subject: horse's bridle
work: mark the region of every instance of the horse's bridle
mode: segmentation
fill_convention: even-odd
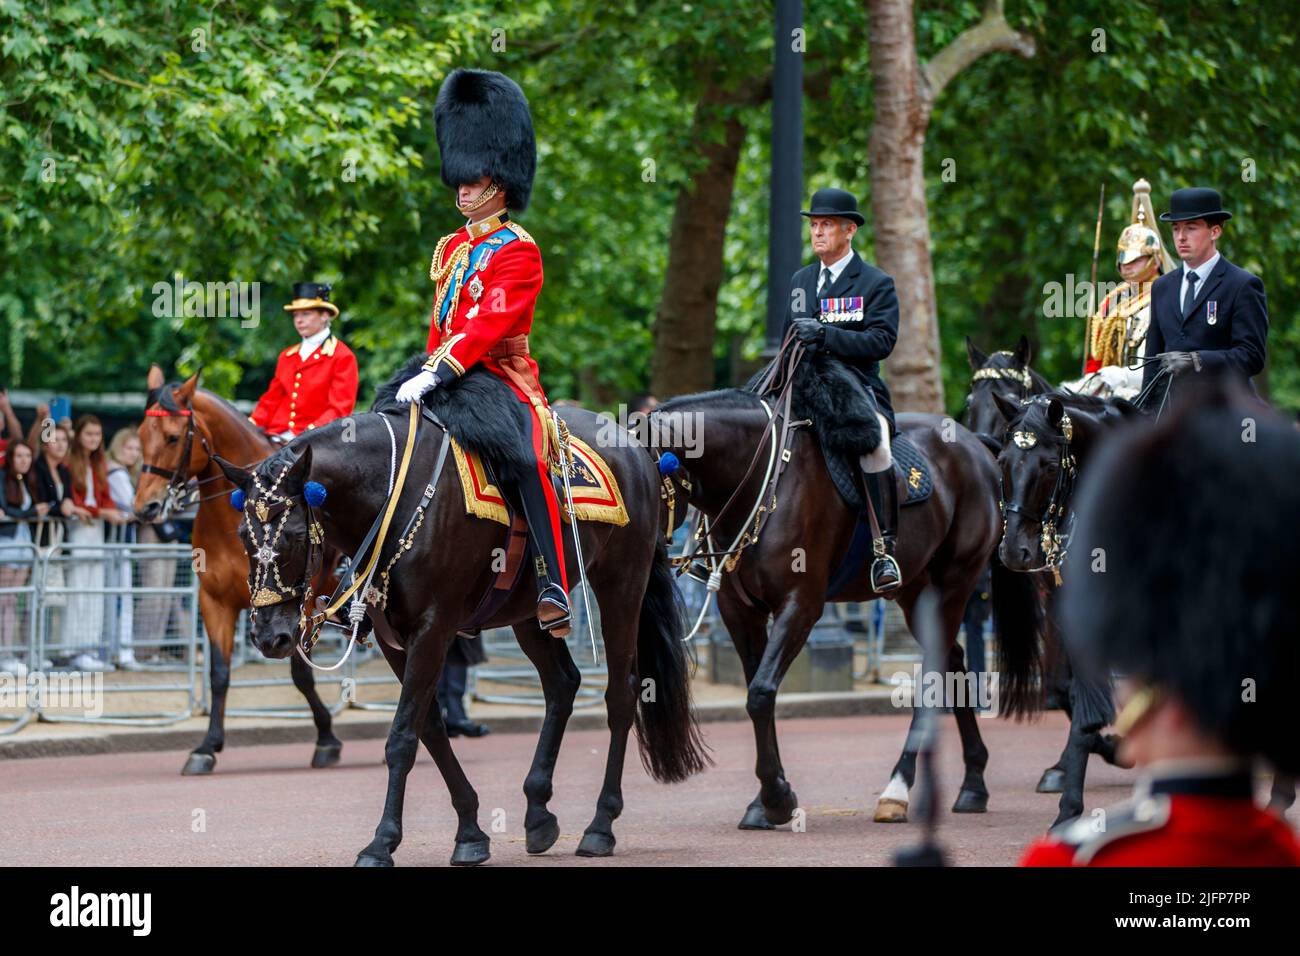
[[[998,368],[985,366],[975,371],[972,378],[972,383],[984,380],[1013,380],[1022,386],[1022,399],[1029,396],[1033,383],[1032,377],[1027,367]],[[989,358],[1001,355],[1014,358],[1013,354],[1009,352],[998,352]]]
[[[1003,519],[1003,535],[1006,535],[1006,516],[1011,513],[1023,515],[1041,526],[1040,547],[1044,556],[1044,564],[1030,572],[1051,571],[1057,584],[1062,582],[1060,570],[1067,556],[1069,541],[1074,526],[1074,514],[1069,505],[1077,474],[1077,463],[1072,449],[1073,423],[1067,410],[1060,420],[1060,438],[1053,436],[1059,448],[1058,471],[1045,513],[1033,514],[1017,502],[1006,502],[1000,474],[999,479],[1000,500],[999,504]],[[1012,432],[1012,440],[1019,449],[1033,448],[1039,441],[1039,433],[1020,429]],[[1042,398],[1025,399],[1022,404],[1047,404]]]
[[[313,594],[313,583],[323,562],[323,530],[312,506],[303,495],[300,505],[307,510],[308,544],[303,576],[296,584],[286,585],[281,578],[276,555],[276,548],[292,510],[300,504],[299,499],[279,494],[277,488],[294,463],[289,461],[269,488],[265,488],[256,473],[251,474],[257,495],[247,497],[244,505],[245,525],[254,548],[250,565],[250,585],[251,603],[254,608],[272,607],[301,597],[299,630],[309,623],[308,612]],[[261,526],[261,542],[254,527],[254,517]]]
[[[147,462],[142,464],[142,472],[160,476],[168,482],[162,517],[166,518],[171,512],[183,510],[185,498],[190,494],[189,484],[193,480],[197,486],[220,479],[222,475],[214,475],[204,479],[191,479],[189,475],[189,464],[196,435],[210,462],[214,453],[202,432],[195,428],[196,416],[192,409],[181,408],[176,402],[172,391],[163,386],[149,391],[144,414],[148,417],[184,417],[186,421],[186,430],[179,459],[175,469],[165,469]],[[200,497],[199,502],[223,496],[231,492],[227,491]]]

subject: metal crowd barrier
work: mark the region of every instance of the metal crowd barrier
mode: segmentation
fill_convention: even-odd
[[[0,665],[11,657],[35,672],[82,673],[74,664],[83,654],[117,667],[94,679],[96,691],[126,703],[120,708],[101,707],[93,714],[30,695],[12,696],[22,682],[0,669],[0,736],[13,734],[35,720],[156,726],[169,725],[208,711],[211,697],[207,666],[199,661],[209,653],[198,608],[193,552],[189,544],[147,544],[134,541],[132,526],[110,526],[107,541],[70,541],[57,535],[52,547],[0,540],[0,570],[15,569],[0,578]],[[844,640],[848,630],[864,667],[853,678],[880,677],[883,666],[920,660],[920,653],[893,603],[831,604],[810,639]],[[507,627],[482,634],[489,662],[471,669],[468,691],[477,702],[544,707],[539,678]],[[325,703],[333,715],[346,709],[393,710],[396,700],[358,700],[361,687],[399,687],[383,662],[379,649],[358,649],[338,671],[312,673],[317,685],[337,685],[337,697]],[[575,707],[594,707],[603,701],[606,677],[603,649],[593,656],[581,592],[577,587],[571,596],[575,624],[567,643],[583,679]],[[231,666],[244,672],[231,682],[232,691],[293,686],[288,662],[266,660],[248,644],[247,613],[240,615]],[[687,649],[694,665],[729,640],[713,601],[698,633]],[[306,703],[227,706],[227,715],[311,719]],[[314,659],[323,664],[335,663],[346,648],[347,631],[327,625]],[[704,598],[704,584],[684,576],[678,579],[692,624]],[[598,604],[591,600],[597,648],[601,648]],[[250,675],[248,665],[267,669]],[[62,522],[46,522],[53,529],[62,529]],[[163,708],[160,697],[174,704]]]
[[[148,544],[135,541],[133,526],[111,526],[107,540],[68,540],[85,535],[75,523],[70,531],[61,519],[28,522],[37,543],[0,541],[0,711],[0,734],[12,734],[33,720],[159,726],[176,723],[195,714],[198,702],[196,649],[198,632],[197,583],[189,544]],[[125,704],[109,708],[110,700]]]

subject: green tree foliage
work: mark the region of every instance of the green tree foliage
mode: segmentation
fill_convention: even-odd
[[[437,2],[166,2],[0,0],[0,206],[5,242],[0,268],[0,383],[91,391],[139,389],[150,360],[191,371],[201,364],[212,388],[256,397],[292,331],[280,308],[297,279],[332,280],[346,315],[337,329],[360,354],[364,393],[426,339],[432,292],[426,271],[436,239],[460,222],[438,175],[431,112],[438,85],[456,64],[505,70],[530,96],[539,140],[539,181],[523,221],[542,247],[546,272],[533,343],[550,393],[607,406],[645,384],[675,198],[699,166],[688,141],[696,102],[706,85],[739,88],[770,70],[772,35],[768,3],[545,0]],[[1292,105],[1297,99],[1297,8],[1283,0],[1198,6],[1183,3],[1008,0],[1007,19],[1036,38],[1038,57],[980,60],[946,90],[930,125],[927,165],[947,404],[956,412],[968,382],[962,336],[999,348],[1027,330],[1038,347],[1037,365],[1057,380],[1078,373],[1083,320],[1045,317],[1043,284],[1088,276],[1098,186],[1108,184],[1100,276],[1114,279],[1111,248],[1127,217],[1132,180],[1147,177],[1158,209],[1178,185],[1218,185],[1235,214],[1222,247],[1228,256],[1265,278],[1273,320],[1269,382],[1277,402],[1300,406],[1300,332],[1292,319],[1300,294],[1292,269],[1300,239],[1290,227],[1300,162]],[[868,207],[866,148],[872,120],[864,11],[856,0],[806,4],[805,192],[832,182],[854,190]],[[736,180],[718,311],[720,377],[733,340],[752,358],[762,346],[766,265],[769,111],[765,101],[741,109],[748,133]],[[191,280],[261,282],[261,321],[156,315],[154,286],[179,274]],[[918,2],[918,43],[925,58],[980,17],[974,0]],[[870,223],[857,245],[871,256]]]

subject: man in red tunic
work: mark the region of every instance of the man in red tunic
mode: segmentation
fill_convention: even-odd
[[[401,402],[418,401],[429,389],[448,386],[477,363],[504,380],[529,409],[527,437],[536,459],[536,473],[519,482],[519,494],[530,533],[537,584],[539,624],[558,638],[568,636],[571,620],[561,538],[559,505],[548,467],[557,440],[549,406],[538,378],[538,367],[528,352],[528,336],[543,278],[541,255],[532,237],[509,217],[508,209],[523,211],[530,196],[536,165],[536,149],[529,107],[522,91],[511,79],[497,72],[457,69],[444,81],[434,108],[443,182],[454,190],[457,207],[468,220],[465,226],[438,241],[429,274],[437,286],[427,347],[430,354],[421,372],[403,384],[396,395]]]
[[[358,387],[358,367],[354,353],[330,331],[330,321],[339,315],[338,307],[329,300],[331,286],[319,283],[301,282],[294,285],[294,299],[283,308],[291,313],[302,342],[281,351],[272,381],[250,416],[250,420],[269,434],[286,439],[353,413]]]
[[[1062,593],[1062,619],[1081,666],[1107,667],[1122,675],[1128,698],[1116,722],[1122,756],[1136,762],[1141,773],[1131,802],[1077,818],[1030,846],[1021,863],[1027,866],[1300,866],[1300,843],[1281,811],[1284,798],[1270,811],[1255,802],[1254,771],[1259,767],[1294,776],[1300,769],[1300,736],[1295,733],[1295,692],[1300,666],[1296,629],[1300,555],[1292,540],[1300,515],[1300,434],[1233,383],[1217,383],[1154,425],[1135,430],[1104,449],[1080,489],[1073,554],[1082,562]],[[1243,418],[1254,424],[1249,440],[1243,439]]]

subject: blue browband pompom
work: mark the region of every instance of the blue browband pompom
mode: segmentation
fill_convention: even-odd
[[[674,453],[670,452],[664,452],[660,457],[658,461],[658,467],[661,474],[666,476],[672,474],[680,468],[680,461]]]
[[[238,511],[243,511],[245,504],[245,492],[241,489],[237,488],[230,494],[230,503],[233,508]]]
[[[319,482],[309,481],[304,485],[304,496],[308,504],[313,507],[318,507],[324,502],[327,496],[327,492],[325,486]]]

